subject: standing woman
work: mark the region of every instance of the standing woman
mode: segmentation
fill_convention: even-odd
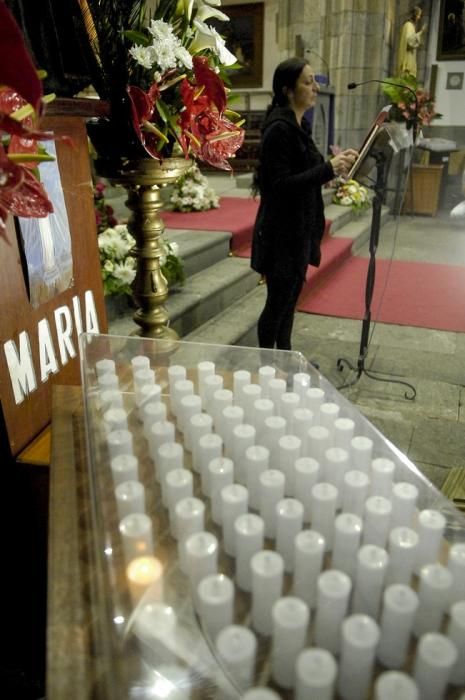
[[[260,347],[290,350],[293,321],[296,304],[304,283],[308,263],[318,267],[320,260],[320,244],[325,224],[321,186],[338,175],[344,175],[357,157],[357,151],[347,149],[326,162],[312,141],[310,128],[304,117],[305,112],[315,104],[319,90],[312,68],[305,59],[291,58],[277,65],[273,79],[273,99],[264,120],[258,166],[254,178],[254,189],[261,197],[253,234],[251,267],[266,277],[267,299],[258,322],[258,341]]]

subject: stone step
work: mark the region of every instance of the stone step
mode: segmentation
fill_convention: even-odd
[[[179,246],[179,254],[183,261],[186,277],[190,277],[223,260],[229,256],[231,234],[226,232],[182,230],[165,229],[164,234],[164,238],[170,242],[176,242]]]

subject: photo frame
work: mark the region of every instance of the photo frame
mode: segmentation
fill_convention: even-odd
[[[465,8],[464,3],[457,0],[441,0],[437,52],[437,60],[461,60],[465,59],[465,17],[464,19]]]
[[[221,22],[215,27],[225,39],[227,48],[235,55],[241,65],[240,68],[228,71],[232,86],[236,88],[257,88],[263,86],[263,48],[264,2],[233,5],[222,7],[222,11],[230,18],[230,22]]]
[[[446,82],[446,90],[461,90],[463,87],[464,72],[448,72]]]

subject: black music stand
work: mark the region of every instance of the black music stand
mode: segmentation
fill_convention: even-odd
[[[399,384],[408,388],[404,395],[406,399],[413,400],[417,394],[415,388],[407,382],[389,377],[377,376],[379,374],[387,374],[365,369],[365,362],[368,354],[369,336],[371,321],[371,305],[374,289],[376,270],[376,255],[379,238],[382,205],[386,188],[387,174],[393,151],[393,147],[390,132],[380,122],[380,114],[361,148],[359,156],[348,175],[346,179],[366,179],[376,167],[376,179],[372,187],[374,194],[372,202],[372,218],[369,243],[369,259],[365,289],[365,312],[363,316],[358,360],[356,366],[345,358],[338,358],[337,363],[337,369],[342,372],[345,366],[356,373],[354,377],[337,388],[343,389],[355,384],[363,374],[374,380]]]

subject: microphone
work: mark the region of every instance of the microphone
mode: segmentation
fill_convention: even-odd
[[[416,143],[418,120],[418,99],[416,93],[413,89],[408,86],[390,81],[383,80],[377,79],[370,79],[359,83],[353,82],[348,83],[347,87],[350,91],[362,85],[370,83],[376,83],[390,85],[398,87],[406,90],[410,92],[414,98],[415,104],[415,115],[413,121],[413,143]]]
[[[328,62],[319,54],[315,51],[312,49],[307,49],[309,48],[305,49],[305,53],[314,55],[321,61],[327,72],[328,82],[327,86],[329,87],[330,85],[330,71]]]

